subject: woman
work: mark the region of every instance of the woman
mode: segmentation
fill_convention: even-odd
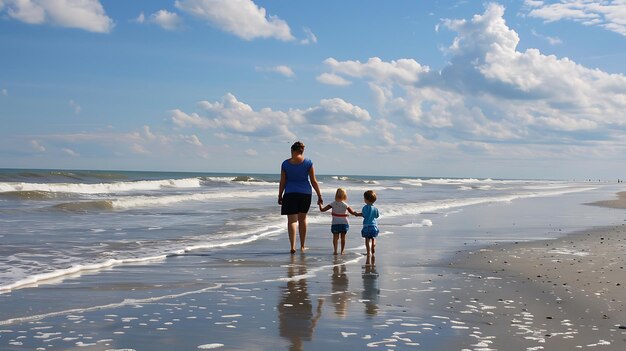
[[[295,241],[296,227],[298,227],[301,251],[305,251],[305,244],[307,228],[306,216],[311,204],[312,192],[311,186],[315,190],[318,198],[317,204],[323,205],[323,201],[317,180],[316,179],[312,160],[304,158],[304,143],[297,141],[291,147],[291,158],[284,161],[281,166],[281,177],[279,187],[278,204],[281,205],[281,215],[287,215],[288,221],[288,232],[292,254],[296,253],[295,246]]]

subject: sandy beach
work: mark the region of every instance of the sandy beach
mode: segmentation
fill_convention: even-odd
[[[555,240],[538,241],[497,245],[468,252],[459,252],[454,262],[449,266],[466,274],[470,289],[483,303],[504,308],[494,308],[493,313],[482,314],[483,322],[491,327],[486,330],[497,338],[498,342],[484,344],[488,349],[511,350],[567,350],[596,348],[606,350],[626,350],[626,225],[621,225],[581,231]],[[615,208],[626,208],[626,193],[621,192],[618,199],[593,203],[593,205]]]

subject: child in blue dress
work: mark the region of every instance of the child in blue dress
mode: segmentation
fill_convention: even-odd
[[[373,190],[369,190],[364,193],[364,202],[366,203],[361,212],[355,215],[363,217],[363,227],[361,233],[362,237],[365,238],[365,244],[367,252],[367,256],[373,255],[375,253],[376,239],[379,233],[376,219],[380,216],[377,208],[373,206],[373,205],[377,199],[376,194]]]

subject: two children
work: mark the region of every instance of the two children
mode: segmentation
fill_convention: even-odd
[[[340,188],[336,190],[335,201],[323,207],[318,204],[320,211],[325,212],[332,208],[332,218],[331,231],[333,235],[333,244],[334,250],[333,254],[338,255],[337,250],[339,238],[341,236],[341,254],[344,254],[346,239],[346,235],[349,229],[348,215],[347,212],[355,216],[363,217],[363,227],[361,234],[365,241],[368,256],[375,254],[376,238],[379,233],[376,219],[379,217],[378,209],[372,205],[377,200],[375,191],[369,190],[364,193],[364,202],[366,203],[361,212],[356,212],[346,203],[347,199],[347,194],[344,188]]]

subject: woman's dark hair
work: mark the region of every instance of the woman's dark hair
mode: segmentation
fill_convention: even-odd
[[[291,151],[294,152],[298,152],[303,153],[304,151],[305,145],[301,142],[300,141],[296,141],[291,147]]]

